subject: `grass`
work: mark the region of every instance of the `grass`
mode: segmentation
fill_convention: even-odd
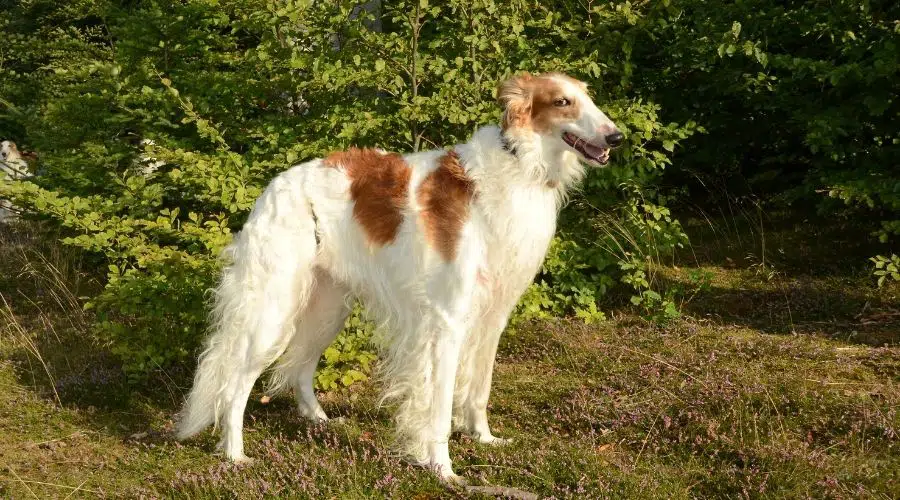
[[[765,259],[749,229],[740,242],[727,234],[704,233],[688,225],[696,246],[659,274],[668,286],[681,287],[685,317],[663,328],[650,325],[627,311],[612,311],[611,320],[594,326],[565,320],[530,323],[503,337],[491,405],[491,421],[498,435],[516,439],[508,448],[485,447],[459,435],[450,442],[456,470],[475,483],[510,486],[546,497],[577,498],[813,497],[818,498],[896,498],[900,487],[900,288],[875,289],[859,255],[868,255],[838,226],[830,233],[811,224],[786,223],[766,233]],[[189,384],[189,366],[161,372],[144,387],[128,386],[112,357],[91,340],[89,324],[72,299],[97,285],[81,270],[91,265],[59,251],[42,236],[24,227],[0,232],[0,428],[0,496],[22,498],[118,496],[235,498],[270,496],[357,498],[380,497],[422,498],[467,497],[469,493],[445,488],[433,476],[386,454],[390,413],[374,405],[377,387],[363,382],[347,392],[321,395],[328,414],[345,418],[343,422],[312,426],[298,418],[288,396],[263,404],[255,391],[247,412],[247,453],[259,459],[251,466],[234,466],[211,454],[215,438],[209,433],[182,445],[171,440],[172,416]]]

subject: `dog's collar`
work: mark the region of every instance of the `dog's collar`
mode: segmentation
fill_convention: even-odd
[[[502,149],[513,156],[518,158],[517,149],[512,145],[508,139],[505,134],[501,133],[500,141]]]

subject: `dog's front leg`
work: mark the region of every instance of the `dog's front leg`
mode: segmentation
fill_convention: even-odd
[[[437,322],[440,326],[435,329],[430,353],[432,370],[431,382],[432,386],[431,394],[433,398],[429,415],[428,431],[424,434],[430,439],[427,445],[429,466],[433,468],[442,479],[455,482],[462,482],[461,478],[453,472],[448,443],[451,431],[454,386],[461,348],[465,332],[462,322],[439,312],[438,316],[444,316]]]
[[[507,300],[492,306],[472,328],[469,339],[463,347],[457,379],[456,398],[454,412],[454,421],[458,430],[467,434],[484,444],[500,445],[509,443],[512,439],[505,439],[493,435],[488,424],[487,409],[492,383],[492,377],[499,340],[506,326],[508,318],[515,304],[514,300]]]

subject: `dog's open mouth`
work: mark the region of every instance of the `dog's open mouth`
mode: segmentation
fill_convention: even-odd
[[[586,159],[601,165],[606,165],[609,160],[609,148],[602,147],[592,144],[587,141],[568,132],[564,132],[562,136],[563,140],[570,146],[577,151]]]

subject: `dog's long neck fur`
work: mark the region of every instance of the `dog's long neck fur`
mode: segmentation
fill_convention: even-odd
[[[536,181],[557,192],[560,204],[564,200],[568,189],[579,182],[584,177],[584,168],[576,155],[569,150],[561,147],[558,141],[551,141],[529,129],[514,129],[501,130],[502,144],[508,145],[507,149],[516,161],[512,163],[528,178]]]
[[[470,141],[456,148],[463,160],[467,173],[475,182],[474,216],[484,224],[489,272],[510,279],[530,281],[539,269],[556,228],[556,218],[568,190],[584,176],[584,168],[573,153],[563,150],[528,130],[508,129],[504,131],[494,125],[477,130]],[[510,283],[512,290],[522,285]]]
[[[496,189],[506,194],[513,188],[538,189],[555,195],[558,209],[565,200],[566,193],[583,178],[585,173],[584,167],[573,152],[558,145],[558,141],[551,141],[528,129],[512,129],[502,130],[495,126],[486,126],[477,130],[470,141],[457,147],[464,157],[468,174],[475,180],[479,192],[487,194]]]

